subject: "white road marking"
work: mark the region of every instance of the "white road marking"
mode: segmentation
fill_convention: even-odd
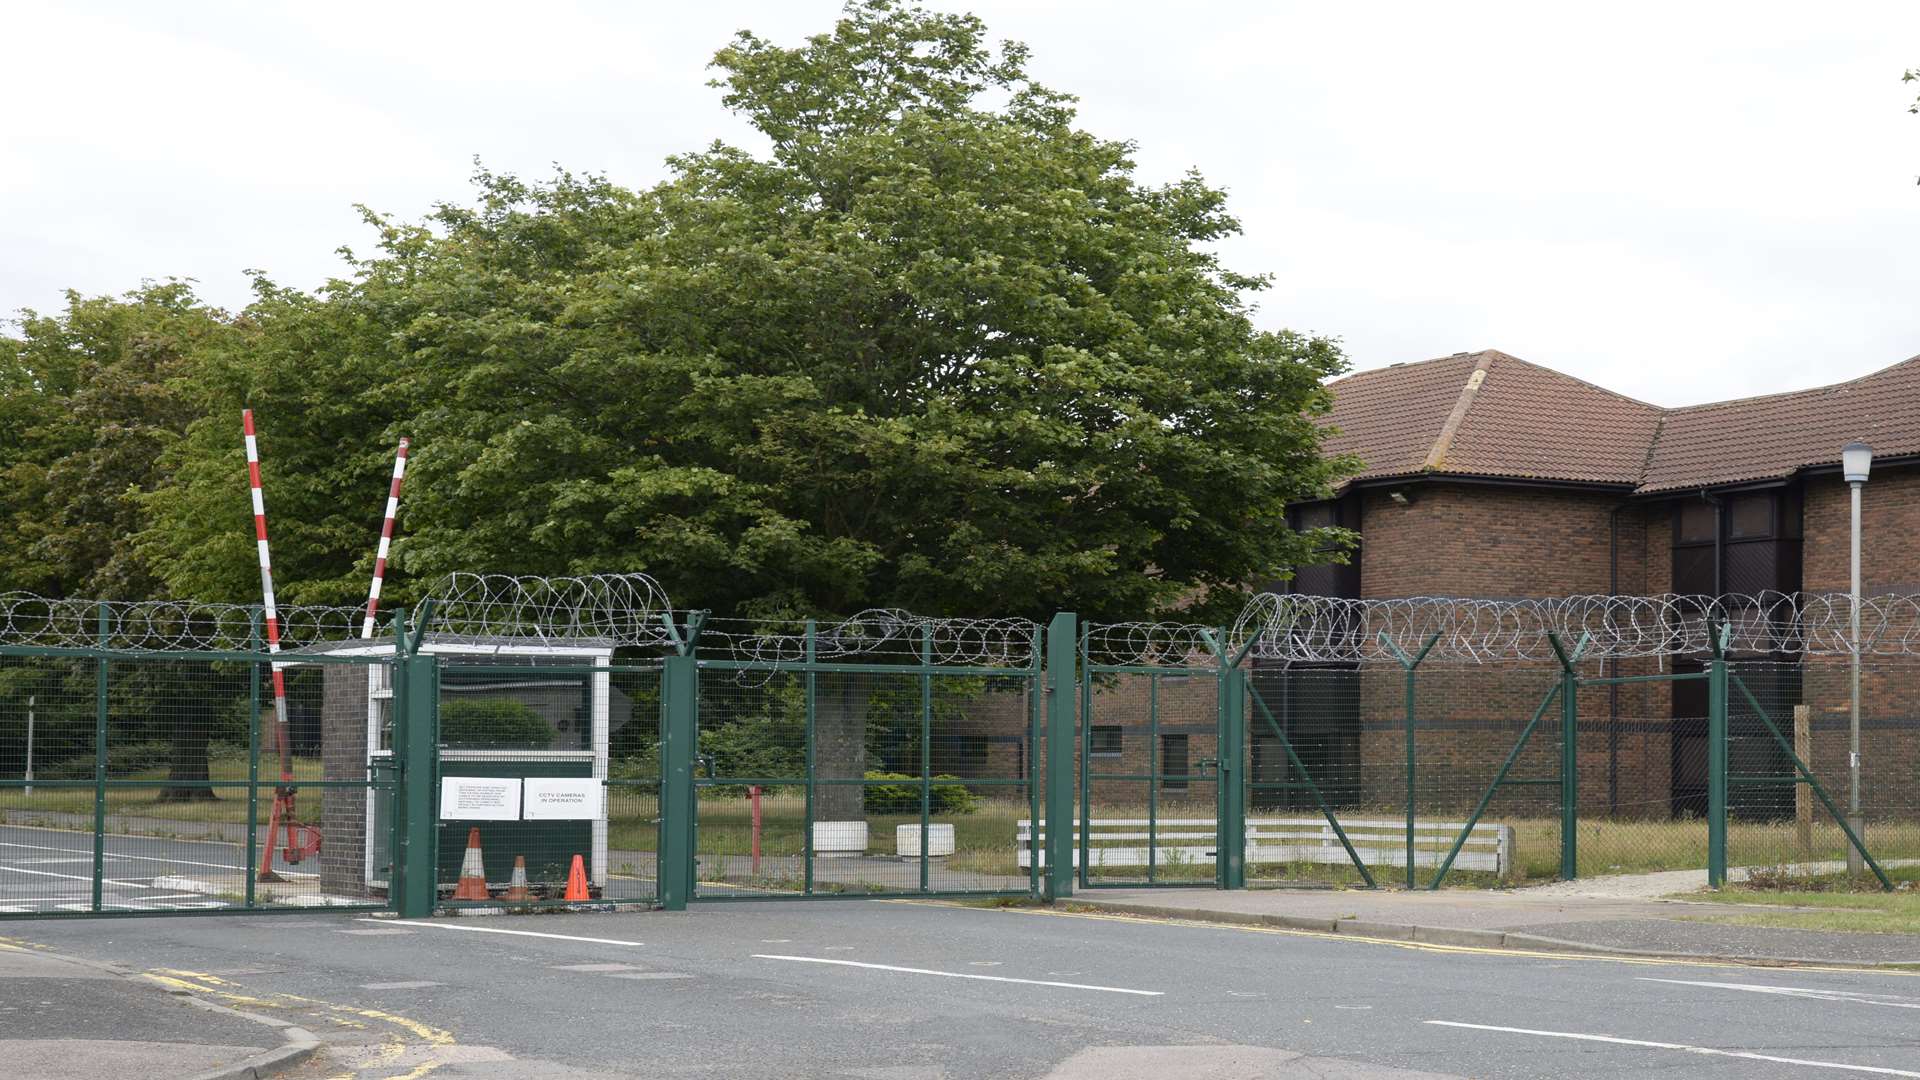
[[[1427,1019],[1426,1024],[1466,1029],[1538,1036],[1668,1050],[1711,1056],[1716,1056],[1899,1077],[1920,1078],[1920,1072],[1890,1068],[1775,1056],[1743,1051],[1732,1051],[1713,1048],[1593,1034],[1541,1030]]]
[[[361,919],[356,921],[402,926],[531,937],[602,944],[629,946],[640,946],[645,943],[636,941],[599,938],[497,928],[416,921]]]
[[[852,967],[876,970],[973,980],[988,981],[1118,993],[1142,996],[1164,996],[1163,992],[1063,982],[1025,979],[967,973],[962,973],[816,957],[763,954],[753,954],[753,958]]]
[[[361,989],[380,991],[387,990],[422,989],[446,985],[438,982],[419,980],[421,981],[406,981],[362,984]]]
[[[28,869],[16,865],[0,864],[0,872],[7,872],[92,882],[92,875],[76,875]],[[149,888],[153,886],[133,882],[103,879],[102,884],[127,888]]]
[[[1897,997],[1893,995],[1878,995],[1839,990],[1736,983],[1663,979],[1642,977],[1637,981],[1643,981],[1709,988],[1736,990],[1793,997],[1920,1010],[1920,1002],[1912,999],[1880,1000],[1875,999]]]
[[[233,864],[224,864],[167,857],[142,856],[105,851],[104,857],[114,859],[161,862],[186,866],[195,866],[235,870],[243,870],[247,867]],[[37,845],[0,841],[0,847],[17,848],[48,851],[63,851],[84,854],[91,858],[91,849],[78,849],[59,846]]]

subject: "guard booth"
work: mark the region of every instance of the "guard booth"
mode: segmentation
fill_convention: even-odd
[[[419,651],[440,657],[436,794],[438,892],[449,900],[460,874],[471,830],[478,827],[486,879],[495,895],[505,890],[517,856],[524,857],[534,898],[561,895],[573,857],[582,856],[595,896],[603,892],[608,874],[608,825],[603,785],[611,736],[632,719],[633,702],[610,681],[614,643],[599,639],[467,638],[428,638]],[[394,780],[392,666],[326,665],[322,721],[325,775],[328,780]],[[392,800],[374,794],[395,789],[377,785],[368,791],[329,787],[322,792],[322,888],[330,893],[351,885],[385,895],[391,872]],[[326,647],[332,655],[392,657],[392,642],[356,642]]]

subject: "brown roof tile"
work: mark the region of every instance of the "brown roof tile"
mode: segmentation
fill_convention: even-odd
[[[1879,458],[1920,454],[1920,356],[1845,383],[1814,389],[1668,410],[1663,428],[1650,455],[1639,491],[1654,492],[1790,476],[1801,468],[1838,463],[1842,445],[1857,438],[1870,444]]]
[[[1802,468],[1837,463],[1840,445],[1856,437],[1873,444],[1877,457],[1920,454],[1920,357],[1832,387],[1676,409],[1663,409],[1490,349],[1359,373],[1331,383],[1335,404],[1325,422],[1338,431],[1326,444],[1330,452],[1356,454],[1365,464],[1353,480],[1431,474],[1616,484],[1646,493],[1784,477]]]

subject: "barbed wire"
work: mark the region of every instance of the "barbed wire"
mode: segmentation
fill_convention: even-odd
[[[1429,659],[1469,663],[1555,660],[1550,633],[1569,648],[1587,636],[1587,660],[1703,655],[1709,652],[1709,625],[1726,624],[1733,654],[1850,656],[1852,603],[1847,593],[1766,593],[1739,595],[1575,596],[1545,599],[1495,600],[1431,597],[1361,600],[1274,594],[1257,595],[1224,632],[1223,647],[1270,662],[1371,663],[1397,659],[1387,642],[1412,655],[1434,639]],[[429,592],[436,612],[429,626],[430,639],[592,640],[622,646],[661,648],[673,643],[662,616],[673,612],[665,590],[643,573],[571,577],[453,574]],[[97,601],[0,592],[0,645],[155,652],[245,650],[260,647],[258,606],[180,601]],[[814,657],[824,661],[884,656],[917,661],[926,640],[940,666],[1025,667],[1034,662],[1039,625],[1027,619],[948,619],[919,616],[897,609],[872,609],[814,626]],[[1099,664],[1210,668],[1219,662],[1204,635],[1219,629],[1169,621],[1088,625],[1081,640],[1085,654]],[[700,642],[703,654],[768,665],[798,663],[808,654],[805,623],[729,620],[710,623]],[[1872,656],[1920,655],[1920,593],[1891,593],[1861,598],[1860,652]],[[280,608],[283,645],[295,649],[357,639],[361,607],[298,605]]]
[[[1221,628],[1170,622],[1129,622],[1087,625],[1082,634],[1082,647],[1089,662],[1108,666],[1178,668],[1216,668],[1219,658],[1206,639],[1209,634],[1221,641]]]
[[[591,640],[620,646],[661,647],[673,640],[660,616],[673,612],[666,592],[650,575],[633,573],[556,577],[458,572],[441,579],[427,594],[433,606],[428,627],[429,639],[529,639],[553,642]]]
[[[918,616],[900,609],[867,609],[841,620],[817,621],[812,632],[813,656],[817,662],[847,661],[863,657],[917,661],[928,655],[934,665],[953,667],[1028,667],[1034,663],[1039,625],[1027,619],[961,619]],[[790,665],[804,662],[809,652],[806,623],[790,621],[719,620],[707,623],[699,640],[701,653],[761,665]]]
[[[188,601],[105,601],[45,597],[23,592],[0,593],[0,645],[152,652],[265,650],[264,628],[257,605],[211,604]],[[278,608],[281,643],[288,649],[357,637],[362,607],[295,605]]]
[[[1555,660],[1550,634],[1569,650],[1586,636],[1585,659],[1616,659],[1702,655],[1711,652],[1710,626],[1725,624],[1730,630],[1729,651],[1736,654],[1851,655],[1852,600],[1847,593],[1763,593],[1718,596],[1668,594],[1644,596],[1585,595],[1543,599],[1487,600],[1434,597],[1358,600],[1275,594],[1260,594],[1245,607],[1228,634],[1235,652],[1251,644],[1253,656],[1270,661],[1367,663],[1398,659],[1386,640],[1411,656],[1434,640],[1429,658],[1471,663]],[[1920,594],[1902,593],[1861,598],[1860,652],[1864,655],[1893,656],[1920,653]]]

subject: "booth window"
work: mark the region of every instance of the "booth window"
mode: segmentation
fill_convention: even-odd
[[[439,713],[440,744],[449,749],[489,751],[591,751],[592,661],[576,657],[540,657],[541,667],[523,673],[500,667],[492,656],[442,656]],[[581,666],[579,674],[553,669]]]

